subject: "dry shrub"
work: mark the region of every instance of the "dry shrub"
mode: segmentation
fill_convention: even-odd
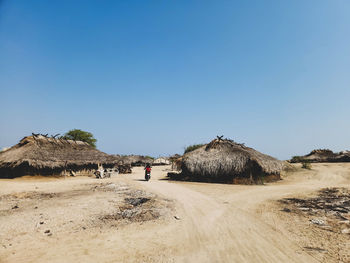
[[[302,167],[303,169],[307,169],[311,170],[312,167],[310,162],[304,162],[306,161],[302,162]]]

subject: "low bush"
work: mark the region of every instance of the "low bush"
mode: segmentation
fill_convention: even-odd
[[[309,171],[312,167],[311,168],[311,163],[309,162],[304,162],[306,161],[302,162],[302,168],[305,169],[309,169]]]

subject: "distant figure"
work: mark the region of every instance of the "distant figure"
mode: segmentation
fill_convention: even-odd
[[[97,178],[102,179],[104,178],[104,169],[101,167],[99,167],[97,171],[95,172],[97,172],[96,175]]]
[[[150,164],[147,164],[145,168],[145,179],[147,182],[150,178],[151,172],[151,168]]]

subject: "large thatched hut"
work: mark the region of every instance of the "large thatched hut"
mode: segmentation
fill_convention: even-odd
[[[98,150],[94,148],[85,142],[51,138],[40,135],[32,135],[24,138],[16,145],[4,151],[0,152],[0,178],[12,178],[25,175],[55,175],[55,176],[72,174],[77,175],[92,175],[95,170],[101,165],[105,168],[118,167],[121,172],[130,172],[120,160]]]
[[[218,138],[203,146],[195,150],[185,154],[182,158],[181,173],[177,175],[175,174],[168,174],[172,177],[186,180],[231,183],[261,183],[280,179],[280,174],[283,168],[283,162],[272,157],[261,153],[253,149],[237,143],[231,140],[223,139]]]

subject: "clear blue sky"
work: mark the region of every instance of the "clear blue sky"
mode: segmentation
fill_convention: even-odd
[[[0,0],[0,148],[14,145],[23,137],[34,132],[55,134],[78,128],[92,132],[98,140],[97,148],[108,153],[159,155],[181,153],[187,144],[208,142],[217,135],[223,135],[281,159],[307,152],[315,148],[329,148],[336,151],[350,148],[350,0],[240,1],[90,1],[34,1]]]

